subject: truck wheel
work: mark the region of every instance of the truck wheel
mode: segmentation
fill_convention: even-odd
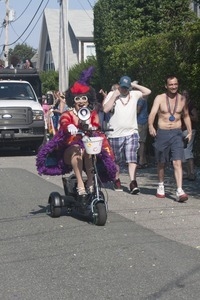
[[[36,152],[37,154],[39,150],[42,145],[40,144],[36,144],[32,146],[31,145],[31,150]]]

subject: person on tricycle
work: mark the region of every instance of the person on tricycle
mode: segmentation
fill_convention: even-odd
[[[54,137],[44,145],[42,146],[37,155],[36,160],[37,169],[39,174],[52,175],[62,175],[70,173],[73,170],[77,180],[77,195],[79,200],[82,201],[87,195],[93,191],[93,169],[91,155],[86,153],[82,139],[82,135],[80,132],[91,130],[92,136],[99,136],[103,137],[103,142],[101,152],[97,156],[97,167],[99,176],[102,182],[113,181],[116,173],[116,166],[114,160],[114,155],[105,134],[101,132],[100,123],[98,113],[93,107],[96,100],[94,89],[89,84],[89,80],[93,71],[93,67],[83,71],[79,80],[74,83],[66,92],[67,105],[72,108],[67,111],[63,112],[60,118],[60,126],[58,131]],[[83,108],[89,108],[90,113],[88,118],[84,121],[80,119],[78,113]],[[85,184],[82,174],[84,170],[88,178]]]

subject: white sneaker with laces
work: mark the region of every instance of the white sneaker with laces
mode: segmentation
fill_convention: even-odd
[[[157,192],[156,197],[159,198],[165,198],[165,192],[164,185],[159,185],[157,189]]]
[[[177,189],[176,194],[176,198],[178,202],[184,202],[188,200],[188,196],[183,190],[182,188],[179,192]]]

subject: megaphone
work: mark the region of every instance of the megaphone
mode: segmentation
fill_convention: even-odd
[[[81,107],[83,108],[79,109],[78,114],[77,112],[78,117],[81,121],[85,121],[89,119],[91,114],[89,109],[86,107]]]

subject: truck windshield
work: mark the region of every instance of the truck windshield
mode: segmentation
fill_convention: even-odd
[[[0,82],[0,100],[28,100],[37,101],[34,93],[32,88],[31,87],[28,83],[21,82]]]

